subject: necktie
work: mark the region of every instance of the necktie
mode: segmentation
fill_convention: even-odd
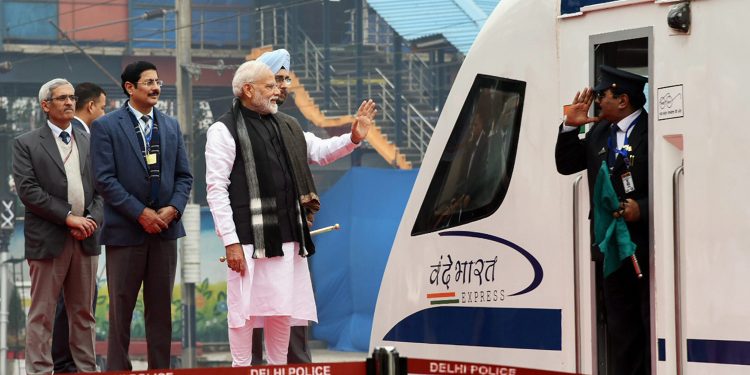
[[[609,144],[611,148],[609,152],[608,164],[611,170],[612,166],[613,167],[616,160],[618,147],[617,134],[619,127],[615,124],[611,124],[611,131]]]
[[[71,138],[69,133],[65,131],[62,131],[59,136],[66,145],[70,143]]]
[[[150,142],[152,127],[150,123],[150,116],[144,114],[141,118],[145,125],[144,137],[146,138],[147,142]]]

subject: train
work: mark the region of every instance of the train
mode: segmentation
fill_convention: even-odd
[[[380,287],[369,347],[394,346],[401,356],[482,363],[582,374],[607,374],[601,317],[596,302],[596,268],[592,260],[586,171],[566,177],[556,172],[554,148],[565,105],[571,103],[576,92],[597,82],[599,65],[605,64],[647,77],[645,110],[649,113],[649,180],[650,258],[638,260],[649,264],[651,311],[651,369],[653,374],[750,374],[750,205],[744,202],[750,183],[747,165],[750,131],[742,114],[748,105],[750,46],[745,18],[750,14],[750,0],[502,0],[488,19],[462,64],[440,115],[397,231]]]

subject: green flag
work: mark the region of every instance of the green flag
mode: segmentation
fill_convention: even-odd
[[[620,203],[609,176],[609,172],[606,164],[603,160],[595,182],[593,198],[594,238],[600,250],[604,255],[604,277],[608,276],[619,268],[622,261],[635,253],[636,246],[631,240],[627,226],[623,218],[614,218],[612,213],[620,208]]]

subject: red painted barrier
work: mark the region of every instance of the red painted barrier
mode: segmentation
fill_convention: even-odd
[[[366,371],[365,362],[345,362],[343,363],[328,363],[302,364],[279,366],[262,366],[227,368],[174,369],[158,370],[150,370],[119,372],[107,372],[102,374],[123,375],[204,375],[208,374],[213,375],[365,375]]]
[[[163,370],[150,370],[119,372],[108,372],[102,374],[121,375],[203,375],[207,374],[214,375],[366,375],[366,362],[344,362],[342,363],[325,363],[278,366],[261,366],[230,368],[169,369]],[[572,373],[496,365],[424,359],[408,358],[408,373],[414,375],[446,375],[461,374],[484,375],[576,375]]]

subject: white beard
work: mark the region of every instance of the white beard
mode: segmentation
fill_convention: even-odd
[[[251,99],[251,103],[255,108],[259,108],[258,113],[265,114],[276,114],[278,111],[278,104],[271,101],[271,99],[264,101],[262,97],[256,96]]]

